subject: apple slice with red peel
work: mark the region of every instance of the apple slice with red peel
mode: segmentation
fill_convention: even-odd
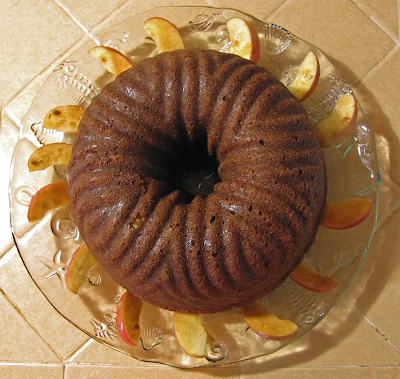
[[[330,291],[336,287],[338,283],[338,281],[332,277],[329,276],[311,269],[302,262],[301,262],[294,271],[290,274],[290,278],[295,282],[302,287],[314,292],[326,292]]]
[[[181,35],[177,27],[169,21],[165,19],[157,17],[149,18],[144,24],[144,28],[157,45],[159,53],[177,50],[186,48]]]
[[[358,198],[350,198],[337,201],[328,201],[326,205],[320,225],[327,228],[334,229],[347,229],[356,226],[365,220],[370,214],[372,207],[372,202],[370,199]]]
[[[71,157],[72,149],[72,145],[67,143],[54,143],[45,145],[35,150],[31,155],[28,161],[28,167],[30,172],[39,170],[43,170],[51,166],[58,165],[68,165]]]
[[[127,70],[132,67],[132,64],[127,57],[117,50],[113,48],[106,46],[97,46],[89,50],[89,54],[103,64],[104,68],[112,74],[117,75]]]
[[[143,300],[133,295],[128,291],[123,294],[118,303],[116,317],[116,321],[117,329],[121,337],[128,345],[132,346],[136,346],[139,344],[140,334],[140,327],[139,320],[141,312],[143,305]]]
[[[29,222],[35,222],[40,221],[49,210],[66,205],[70,203],[70,198],[69,198],[67,182],[65,181],[59,181],[61,182],[52,183],[41,188],[31,199],[28,210],[28,218]]]
[[[310,51],[305,58],[301,63],[292,81],[288,84],[288,88],[291,93],[301,102],[307,99],[312,93],[316,87],[318,83],[320,75],[320,67],[318,59],[314,52]]]
[[[357,101],[352,94],[345,94],[339,98],[331,114],[326,118],[320,121],[315,127],[315,131],[320,144],[323,147],[328,147],[337,145],[348,135],[356,123],[358,111]]]
[[[233,17],[227,20],[226,24],[231,42],[230,53],[238,55],[246,59],[253,61],[257,63],[259,59],[260,55],[260,42],[258,34],[252,25],[244,20],[237,17]]]
[[[184,351],[191,356],[199,358],[205,357],[207,353],[206,348],[208,334],[201,322],[202,316],[201,314],[191,314],[176,312],[174,312],[174,328],[176,337],[178,342]]]
[[[84,283],[87,277],[89,271],[93,266],[97,264],[96,260],[89,250],[86,244],[81,244],[78,248],[73,254],[70,258],[65,268],[65,280],[67,288],[73,293],[77,293]]]
[[[45,128],[57,130],[66,133],[73,133],[77,131],[81,119],[84,112],[86,108],[81,106],[73,105],[66,105],[62,106],[59,106],[49,111],[46,115],[43,122],[43,127]]]
[[[280,319],[269,311],[260,301],[255,301],[251,303],[241,306],[241,312],[247,324],[255,333],[264,338],[272,340],[283,340],[293,338],[298,332],[298,326],[289,320]]]

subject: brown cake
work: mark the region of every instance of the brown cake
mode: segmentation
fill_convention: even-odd
[[[97,260],[118,283],[135,295],[161,308],[188,313],[211,313],[239,306],[261,297],[276,288],[300,262],[314,241],[326,200],[326,176],[323,155],[305,110],[290,92],[264,68],[237,56],[213,51],[193,51],[181,50],[146,59],[135,67],[121,74],[101,91],[84,113],[74,145],[69,169],[68,182],[73,213],[84,240]],[[179,186],[183,173],[205,165],[218,168],[219,181],[208,196],[191,197]]]

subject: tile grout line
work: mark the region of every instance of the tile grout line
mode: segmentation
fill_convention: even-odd
[[[53,1],[65,14],[69,16],[76,25],[83,30],[85,34],[88,34],[88,30],[79,22],[77,18],[73,16],[71,12],[69,12],[67,8],[61,4],[60,4],[58,0],[53,0]]]
[[[351,302],[349,300],[346,296],[346,294],[344,294],[343,297],[345,301],[359,313],[359,314],[380,336],[382,338],[391,346],[396,353],[400,355],[400,350],[393,345],[383,332],[382,332],[358,309],[358,307]]]
[[[390,38],[395,42],[396,46],[399,46],[399,39],[398,39],[391,34],[385,26],[381,23],[365,9],[355,0],[350,0],[360,11],[374,23]],[[397,13],[399,13],[399,5],[397,0]],[[400,30],[400,24],[398,19],[398,24]]]
[[[49,348],[60,360],[60,362],[56,363],[55,361],[54,364],[61,364],[63,363],[63,359],[52,347],[43,337],[38,331],[28,320],[24,315],[20,309],[14,304],[4,291],[0,287],[0,292],[5,298],[8,302],[15,310],[24,320],[36,334]]]
[[[72,353],[69,357],[64,360],[64,365],[69,364],[74,364],[74,362],[72,361],[79,353],[83,351],[92,343],[93,339],[94,338],[89,338],[89,339],[76,349],[76,351]]]
[[[363,77],[359,78],[359,80],[353,85],[353,89],[357,88],[371,73],[383,63],[387,60],[390,55],[395,53],[395,52],[400,46],[400,44],[396,44],[391,50],[387,52],[387,54],[382,57],[379,62],[376,63],[374,67],[373,67],[366,73],[365,73]]]
[[[382,24],[357,2],[357,0],[350,0],[354,5],[356,7],[390,38],[396,45],[385,55],[381,59],[377,64],[373,67],[361,78],[355,83],[354,87],[356,87],[378,67],[381,63],[385,61],[390,54],[400,46],[400,40],[395,38]],[[397,0],[396,5],[397,12],[398,16],[398,20],[399,36],[400,34],[400,25],[399,0]]]
[[[283,4],[281,4],[274,10],[264,17],[265,22],[266,21],[282,8],[287,4],[290,3],[291,0],[286,0],[281,3]],[[280,25],[283,27],[285,26]]]

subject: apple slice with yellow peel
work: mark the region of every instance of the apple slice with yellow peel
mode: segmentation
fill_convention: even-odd
[[[64,143],[54,143],[45,145],[35,150],[31,155],[28,161],[29,172],[40,170],[43,170],[51,166],[58,165],[68,165],[71,157],[72,149],[72,144]]]
[[[61,182],[52,183],[41,188],[31,199],[28,210],[28,220],[31,222],[35,222],[40,221],[49,210],[66,205],[70,203],[70,198],[69,198],[67,182],[65,181],[59,181]]]
[[[370,199],[358,198],[350,198],[337,201],[328,201],[326,205],[320,225],[327,228],[334,229],[347,229],[356,226],[365,220],[370,214],[372,207],[372,202]]]
[[[241,312],[247,324],[255,333],[264,338],[272,340],[283,340],[293,338],[298,332],[298,326],[289,320],[280,319],[269,311],[260,301],[255,301],[251,303],[241,306]]]
[[[144,24],[144,28],[157,45],[159,53],[177,50],[186,48],[181,35],[177,27],[169,21],[165,19],[157,17],[149,18]]]
[[[128,292],[125,292],[120,299],[118,303],[116,317],[116,321],[117,329],[121,337],[128,345],[133,346],[137,346],[139,342],[140,336],[140,327],[139,320],[144,301]]]
[[[73,254],[70,258],[66,266],[65,271],[65,280],[67,288],[73,293],[77,293],[84,283],[87,277],[89,271],[97,262],[96,260],[89,250],[86,244],[81,244],[78,248]]]
[[[127,70],[132,67],[132,64],[127,57],[117,50],[113,48],[106,46],[97,46],[89,50],[89,54],[103,64],[104,68],[112,74],[117,75]]]
[[[237,17],[233,17],[227,20],[226,24],[231,42],[230,53],[238,55],[246,59],[253,61],[257,63],[259,59],[260,55],[260,42],[258,34],[252,25],[244,20]]]
[[[320,144],[323,147],[335,146],[343,140],[350,132],[356,123],[358,110],[357,102],[355,98],[352,94],[345,94],[339,98],[331,114],[326,118],[320,121],[315,127],[315,131]]]
[[[320,75],[320,67],[318,59],[314,52],[310,51],[305,58],[301,63],[293,79],[288,86],[289,91],[301,102],[307,99],[312,93],[316,87],[318,83]]]
[[[338,281],[332,277],[329,276],[311,269],[302,262],[298,266],[290,275],[291,279],[302,287],[315,292],[326,292],[330,291],[335,288],[338,283]]]
[[[47,113],[44,119],[43,123],[43,127],[45,128],[57,130],[66,133],[73,133],[77,131],[81,119],[84,112],[86,108],[80,106],[74,105],[65,105],[63,106],[59,106],[53,109]]]
[[[207,353],[206,349],[207,339],[208,335],[201,321],[203,315],[197,314],[191,314],[176,312],[174,312],[174,326],[175,334],[179,344],[185,352],[191,356],[199,358],[205,357]]]

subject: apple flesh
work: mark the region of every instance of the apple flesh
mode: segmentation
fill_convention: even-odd
[[[191,314],[176,312],[174,312],[174,328],[176,337],[178,342],[184,351],[191,356],[199,358],[205,357],[207,353],[206,349],[207,339],[208,335],[201,321],[203,315],[197,314]]]
[[[241,312],[248,326],[258,335],[264,338],[272,340],[283,340],[293,338],[298,332],[298,326],[289,320],[280,319],[269,311],[260,301],[255,301],[255,302],[241,306]]]
[[[40,221],[49,210],[66,205],[70,203],[70,198],[69,198],[67,182],[65,181],[59,181],[61,182],[52,183],[41,188],[31,199],[28,210],[28,218],[29,222],[35,222]]]
[[[28,161],[28,167],[30,172],[39,170],[43,170],[51,166],[58,165],[68,165],[71,157],[72,149],[72,145],[67,143],[54,143],[45,145],[35,150],[31,155]]]
[[[227,20],[226,24],[231,42],[230,53],[238,55],[246,59],[253,61],[257,63],[259,59],[260,55],[260,42],[258,34],[254,28],[251,24],[242,19],[237,17],[234,17]]]
[[[365,220],[370,214],[372,207],[372,202],[370,199],[356,198],[351,198],[333,202],[329,200],[326,205],[320,225],[327,228],[334,229],[347,229],[356,226]]]
[[[327,275],[313,270],[301,262],[299,266],[290,274],[290,278],[296,283],[302,287],[314,292],[326,292],[330,291],[336,287],[338,283],[337,280]]]
[[[89,54],[103,64],[104,68],[112,74],[117,75],[127,70],[133,66],[129,59],[117,50],[113,48],[106,46],[97,46],[89,50]]]
[[[315,131],[320,144],[323,147],[328,147],[337,145],[349,134],[356,123],[358,111],[357,101],[352,94],[345,94],[340,97],[335,106],[332,112],[329,116],[318,123],[315,127]]]
[[[310,51],[300,65],[293,79],[288,86],[289,91],[301,102],[307,99],[312,93],[316,87],[318,83],[320,75],[320,67],[318,59],[314,52]]]
[[[83,114],[86,108],[81,106],[73,105],[63,105],[55,108],[49,111],[46,115],[43,122],[43,127],[45,128],[57,130],[66,133],[75,133],[78,129],[79,124]]]
[[[93,266],[97,264],[96,260],[89,250],[86,244],[82,244],[73,254],[70,258],[66,266],[65,271],[65,280],[67,288],[73,293],[77,293],[84,283],[87,277],[89,271]]]
[[[159,53],[177,50],[186,48],[181,35],[177,27],[169,21],[165,19],[157,17],[149,18],[144,24],[144,28],[157,45]]]
[[[118,302],[116,317],[116,323],[118,332],[121,337],[128,345],[133,346],[137,346],[139,342],[140,336],[140,327],[139,320],[144,301],[128,292],[125,292]]]

